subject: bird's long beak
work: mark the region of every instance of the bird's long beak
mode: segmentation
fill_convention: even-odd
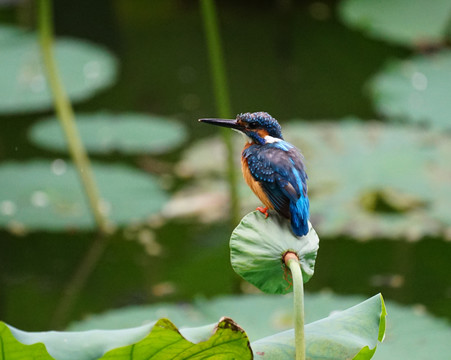
[[[239,124],[236,119],[225,119],[207,118],[203,118],[198,121],[210,124],[234,129],[240,131],[244,128]]]

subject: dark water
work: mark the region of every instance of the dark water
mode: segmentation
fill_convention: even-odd
[[[229,262],[228,229],[224,226],[202,226],[194,224],[170,223],[157,230],[157,239],[164,247],[163,255],[156,257],[148,256],[141,245],[135,241],[128,241],[119,236],[114,238],[91,276],[69,317],[79,319],[88,314],[133,304],[146,304],[161,301],[188,301],[199,295],[210,297],[221,294],[239,293],[242,281],[232,270]],[[451,279],[448,272],[451,247],[444,240],[428,239],[414,243],[389,240],[376,240],[366,243],[343,239],[322,239],[314,276],[306,286],[306,290],[311,292],[329,290],[342,294],[361,294],[370,296],[381,291],[385,298],[408,304],[423,304],[431,313],[451,319],[450,306]],[[47,329],[55,307],[59,304],[61,293],[90,244],[93,235],[85,234],[74,235],[36,234],[21,239],[2,232],[1,236],[2,289],[0,307],[0,316],[4,321],[26,329]],[[171,290],[165,296],[164,289],[168,286]]]
[[[405,50],[367,39],[359,33],[346,28],[338,22],[334,2],[324,2],[319,11],[310,1],[254,1],[243,3],[239,1],[221,1],[218,6],[224,45],[232,104],[235,112],[265,110],[282,120],[297,117],[314,120],[323,118],[334,119],[353,114],[364,119],[376,117],[364,92],[364,84],[389,58],[407,56]],[[208,127],[198,127],[197,118],[216,114],[209,76],[207,57],[199,9],[196,1],[123,1],[58,1],[56,9],[56,34],[80,37],[105,45],[116,53],[121,62],[120,78],[115,86],[92,99],[76,106],[76,111],[92,111],[106,109],[117,111],[136,111],[175,116],[184,121],[191,130],[191,142],[214,132]],[[229,264],[228,241],[231,229],[225,224],[203,225],[189,221],[172,221],[155,230],[155,240],[163,247],[161,256],[149,256],[138,241],[126,240],[121,231],[113,237],[65,320],[79,319],[86,315],[115,307],[164,301],[188,301],[198,295],[210,296],[240,292],[241,281]],[[439,239],[426,239],[416,242],[376,240],[366,243],[336,238],[322,239],[315,274],[306,287],[307,291],[332,290],[337,293],[371,295],[381,291],[386,298],[409,304],[423,304],[434,314],[451,318],[450,243]],[[54,311],[69,280],[95,237],[89,233],[36,233],[21,237],[0,231],[0,319],[25,330],[44,330],[49,328]],[[4,117],[0,134],[0,160],[55,156],[28,144],[26,130],[39,116]],[[27,11],[1,8],[2,19],[30,23]],[[136,158],[108,157],[105,161],[123,161],[138,167]],[[157,159],[172,162],[179,158],[181,150]]]

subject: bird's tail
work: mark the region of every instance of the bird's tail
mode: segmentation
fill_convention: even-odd
[[[309,217],[309,201],[307,197],[302,197],[295,203],[290,203],[291,219],[291,223],[294,234],[298,236],[304,236],[308,233],[309,229],[308,221]]]

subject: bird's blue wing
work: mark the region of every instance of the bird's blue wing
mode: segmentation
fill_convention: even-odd
[[[298,235],[305,235],[308,231],[309,203],[307,195],[307,176],[303,162],[303,158],[299,151],[292,145],[284,141],[281,141],[263,146],[253,145],[246,149],[243,154],[247,160],[251,174],[255,180],[261,184],[262,188],[277,211],[284,216],[291,219],[294,232]]]

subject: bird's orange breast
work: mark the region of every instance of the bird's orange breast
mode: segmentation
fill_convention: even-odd
[[[243,176],[247,184],[255,194],[266,207],[270,209],[274,209],[274,207],[262,188],[261,184],[253,178],[248,165],[247,160],[243,155],[241,159],[242,170]],[[247,143],[244,148],[243,151],[252,144]]]

